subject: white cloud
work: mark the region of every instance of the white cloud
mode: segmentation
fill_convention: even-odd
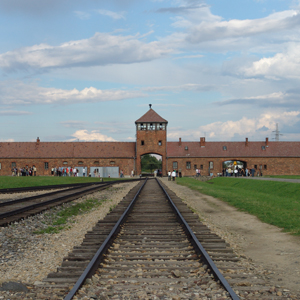
[[[267,58],[266,57],[254,62],[253,62],[251,66],[244,69],[244,76],[250,77],[263,76],[273,79],[286,78],[298,78],[299,80],[300,74],[300,59],[299,55],[300,49],[300,44],[294,44],[290,45],[286,52],[282,53],[277,53],[275,56]]]
[[[0,115],[5,116],[14,116],[27,115],[31,115],[32,113],[33,112],[23,111],[7,110],[1,110],[0,113]]]
[[[99,9],[101,10],[96,10],[97,13],[101,15],[107,16],[115,20],[124,19],[125,21],[125,12],[120,12],[118,13],[111,11],[103,9]]]
[[[74,11],[75,14],[79,19],[84,20],[88,20],[90,18],[90,14],[86,12],[80,11]]]
[[[101,134],[98,130],[94,130],[90,132],[89,132],[86,130],[78,130],[73,134],[71,135],[75,138],[68,141],[78,141],[76,140],[83,141],[115,141],[114,139],[105,135]]]
[[[192,140],[199,140],[199,137],[206,136],[210,140],[215,141],[222,140],[220,141],[229,140],[242,139],[246,137],[251,137],[255,140],[263,139],[266,137],[271,137],[275,128],[276,123],[278,123],[282,126],[292,126],[300,121],[300,111],[290,111],[292,112],[275,113],[268,113],[262,114],[255,118],[251,118],[243,117],[239,120],[235,121],[215,122],[202,126],[193,131],[194,130],[183,131],[176,129],[170,131],[169,128],[168,138],[173,139],[177,139],[180,137],[185,138],[189,138]]]
[[[19,70],[42,69],[53,68],[86,67],[99,65],[122,64],[127,64],[155,60],[167,55],[171,50],[167,48],[159,42],[154,41],[147,44],[140,41],[138,36],[129,36],[111,35],[107,33],[96,33],[92,38],[67,42],[58,46],[51,46],[47,44],[41,44],[28,47],[24,47],[16,50],[7,52],[0,55],[0,68],[7,72]]]
[[[102,90],[91,87],[80,90],[75,89],[71,90],[65,90],[61,89],[40,87],[33,84],[27,85],[19,81],[11,81],[7,82],[0,82],[0,103],[8,105],[29,104],[54,104],[52,103],[69,104],[76,103],[95,102],[116,101],[142,97],[146,97],[147,95],[138,91],[116,90]]]
[[[219,39],[236,38],[243,38],[264,33],[272,32],[276,32],[295,27],[295,25],[300,25],[300,15],[297,11],[293,10],[289,10],[272,14],[267,17],[259,19],[247,20],[236,20],[212,22],[207,22],[203,21],[199,24],[191,27],[189,33],[186,38],[187,41],[193,43],[201,43],[207,41]]]

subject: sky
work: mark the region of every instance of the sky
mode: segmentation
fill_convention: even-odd
[[[246,137],[251,141],[275,140],[276,122],[280,131],[280,141],[300,141],[300,0],[147,0],[143,1],[133,0],[0,0],[0,141],[35,141],[38,136],[41,141],[135,141],[135,121],[148,111],[150,105],[162,117],[168,121],[167,134],[169,141],[199,141],[202,136],[208,141],[244,141]]]

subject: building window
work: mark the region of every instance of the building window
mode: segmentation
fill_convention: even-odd
[[[141,144],[142,146],[145,145],[144,140],[141,140]]]
[[[16,166],[16,162],[12,162],[11,164],[12,168],[15,168]]]
[[[211,171],[214,167],[214,164],[211,160],[211,162],[209,162],[209,167]]]
[[[191,169],[191,162],[186,162],[186,169]]]
[[[161,139],[158,143],[159,146],[162,146],[162,142]]]
[[[185,146],[185,150],[188,150],[188,146]]]
[[[63,164],[66,165],[69,163],[66,161],[64,161]]]
[[[78,165],[82,165],[84,163],[82,161],[78,161]]]
[[[110,165],[114,165],[115,163],[115,161],[110,161]]]
[[[196,170],[197,169],[197,165],[195,163],[194,165],[194,169]]]
[[[178,162],[174,161],[173,164],[173,169],[178,169]]]
[[[267,170],[267,165],[264,165],[264,170]]]
[[[202,171],[203,169],[203,165],[201,163],[200,168]]]
[[[165,124],[163,123],[159,123],[158,125],[158,129],[161,130],[165,130]]]
[[[95,166],[96,165],[99,165],[99,161],[94,161]]]
[[[261,147],[262,150],[266,150],[266,147],[264,146]]]
[[[254,165],[254,168],[257,169],[257,165]]]
[[[227,146],[223,146],[223,151],[227,151]]]
[[[48,162],[44,162],[44,169],[47,170],[49,169],[49,163]]]
[[[148,127],[149,127],[149,130],[154,130],[155,128],[154,124],[152,123],[150,123]]]
[[[141,126],[141,130],[146,130],[146,124],[141,123],[140,126]]]

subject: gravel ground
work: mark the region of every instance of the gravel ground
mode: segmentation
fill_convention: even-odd
[[[207,225],[210,229],[229,243],[241,260],[240,264],[246,267],[259,277],[268,279],[275,288],[279,288],[287,293],[295,295],[295,299],[300,299],[300,238],[283,232],[279,228],[262,222],[252,215],[239,211],[235,208],[230,206],[224,202],[210,196],[202,194],[163,178],[162,181],[182,199],[190,207],[198,214],[203,223]]]
[[[80,245],[87,231],[92,229],[99,219],[103,219],[110,209],[110,207],[117,205],[122,199],[138,182],[119,184],[109,189],[85,196],[73,202],[76,203],[81,202],[87,199],[95,198],[100,200],[107,199],[100,207],[94,209],[90,212],[85,214],[83,219],[82,215],[75,217],[68,225],[68,229],[64,230],[57,234],[46,234],[36,235],[33,232],[46,227],[45,223],[51,223],[53,216],[63,207],[54,208],[44,213],[29,218],[9,226],[0,228],[0,286],[2,283],[2,289],[6,289],[6,282],[13,282],[21,283],[22,287],[16,285],[12,288],[16,290],[21,290],[23,286],[31,289],[51,272],[56,271],[56,268],[60,266],[63,259],[76,245]],[[26,299],[20,298],[20,294],[0,290],[0,299]],[[37,298],[31,299],[46,299],[41,295]],[[64,208],[73,204],[69,203],[63,206]]]
[[[105,202],[98,208],[86,214],[84,218],[79,216],[69,223],[70,228],[57,234],[34,235],[34,231],[45,227],[44,223],[51,222],[51,212],[56,214],[59,209],[54,209],[50,211],[28,219],[5,228],[0,228],[0,299],[10,300],[19,299],[33,299],[37,300],[48,299],[63,299],[64,292],[58,288],[53,290],[47,295],[45,290],[38,286],[43,278],[60,266],[63,259],[75,246],[80,244],[86,232],[91,229],[98,220],[103,218],[109,211],[110,207],[117,204],[129,191],[137,183],[120,184],[111,189],[93,194],[93,198],[104,199],[112,199]],[[264,246],[272,240],[278,240],[278,230],[272,234],[263,226],[258,226],[258,231],[263,230],[264,243],[258,237],[255,241],[255,235],[239,230],[244,225],[250,230],[252,225],[260,222],[255,218],[249,221],[245,216],[246,214],[239,212],[220,201],[211,197],[200,194],[162,178],[164,183],[197,212],[203,222],[214,232],[225,239],[232,247],[241,259],[239,263],[251,270],[254,273],[274,281],[274,291],[277,287],[289,294],[289,290],[299,294],[299,269],[295,268],[295,261],[300,260],[299,249],[299,243],[292,244],[294,248],[288,249],[296,252],[299,257],[291,260],[290,256],[273,256],[263,264],[255,251],[251,251],[251,245],[258,245],[254,248],[259,250],[260,256],[269,249],[265,250]],[[150,285],[145,284],[142,288],[135,291],[128,289],[127,299],[227,299],[221,292],[213,297],[199,294],[196,287],[189,287],[191,294],[186,292],[184,288],[179,293],[175,293],[176,285],[170,286],[166,285],[164,289],[152,293],[153,289]],[[86,297],[86,293],[90,295],[89,284],[85,285],[80,299],[123,299],[118,296],[118,291],[114,292],[111,285],[107,287],[109,296],[101,297]],[[272,267],[279,263],[278,258],[290,259],[294,264],[285,273],[280,273]],[[300,299],[300,295],[295,297],[289,299]],[[282,254],[286,250],[282,246]],[[85,197],[76,201],[83,201]],[[248,222],[252,222],[250,227]],[[280,239],[284,245],[284,241]],[[281,249],[280,245],[276,245]]]

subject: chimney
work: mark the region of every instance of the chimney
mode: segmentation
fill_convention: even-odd
[[[246,137],[245,146],[248,146],[248,138],[247,139]]]
[[[36,142],[38,145],[40,141],[39,137],[38,136]]]
[[[270,146],[268,144],[269,140],[267,136],[266,139],[265,143],[266,147]]]
[[[179,146],[181,146],[181,138],[179,138]]]
[[[205,137],[200,137],[200,147],[205,147]]]

